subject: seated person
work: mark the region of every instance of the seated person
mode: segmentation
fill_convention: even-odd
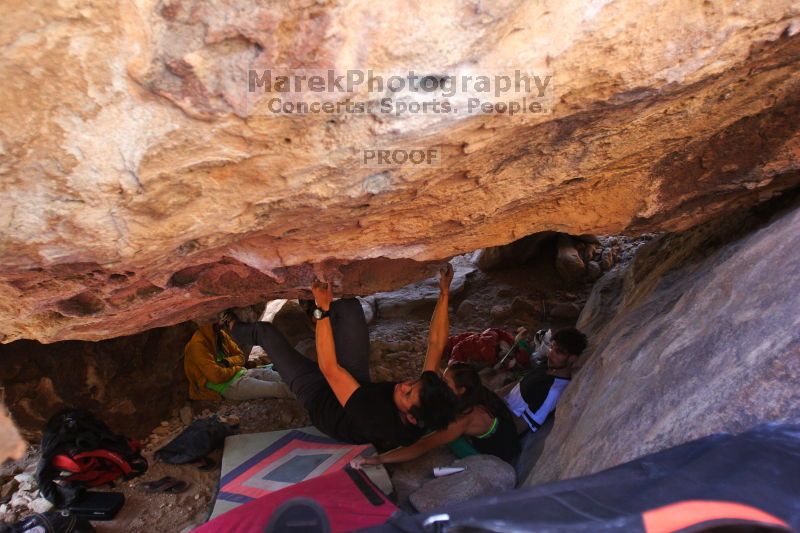
[[[572,374],[572,368],[587,345],[587,337],[576,328],[566,328],[556,332],[552,336],[546,358],[546,363],[531,370],[503,399],[513,413],[524,420],[532,431],[537,431],[554,409],[564,389],[570,381]]]
[[[187,344],[184,351],[184,369],[189,382],[189,397],[195,400],[218,400],[222,398],[232,400],[248,400],[262,398],[288,398],[292,396],[286,384],[282,382],[279,373],[265,368],[246,368],[246,359],[239,347],[219,324],[205,324],[198,329]]]
[[[317,364],[294,349],[276,327],[269,323],[243,323],[232,321],[231,334],[240,344],[261,345],[270,356],[276,367],[304,408],[308,410],[312,423],[323,432],[338,440],[351,443],[372,443],[380,451],[414,443],[422,436],[424,430],[437,430],[445,427],[454,419],[456,399],[452,391],[436,372],[447,340],[449,287],[453,274],[450,264],[440,272],[440,295],[432,319],[423,371],[419,379],[402,382],[371,382],[369,375],[369,335],[362,307],[355,298],[345,298],[333,302],[332,285],[315,281],[311,289],[315,299]]]
[[[512,414],[500,398],[481,383],[478,372],[472,366],[462,363],[454,363],[445,370],[444,379],[458,397],[457,418],[445,429],[428,434],[411,446],[399,448],[372,457],[359,457],[350,463],[357,468],[363,465],[372,465],[410,461],[439,446],[450,443],[462,437],[477,453],[494,455],[511,464],[520,451],[520,444]]]

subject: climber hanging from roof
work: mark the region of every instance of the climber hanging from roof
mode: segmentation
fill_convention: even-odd
[[[423,371],[418,379],[401,382],[371,382],[369,375],[369,335],[362,307],[355,298],[344,298],[333,302],[332,283],[313,282],[312,291],[315,300],[316,340],[318,363],[313,362],[294,349],[274,325],[266,322],[242,323],[231,319],[229,329],[233,338],[240,344],[258,345],[265,349],[292,391],[309,414],[314,425],[333,438],[349,443],[371,443],[381,450],[412,444],[422,436],[424,430],[437,430],[445,427],[454,419],[456,397],[440,376],[438,370],[448,336],[448,297],[453,274],[452,266],[448,264],[439,271],[440,295],[432,318]]]
[[[448,385],[458,398],[457,417],[447,428],[430,433],[410,446],[397,448],[381,454],[368,457],[360,457],[352,461],[351,465],[358,468],[364,465],[407,462],[421,456],[437,447],[448,444],[456,455],[460,457],[479,453],[494,455],[511,464],[520,452],[520,444],[512,414],[500,398],[481,383],[481,379],[476,369],[469,364],[457,362],[448,366],[444,373],[444,378]]]

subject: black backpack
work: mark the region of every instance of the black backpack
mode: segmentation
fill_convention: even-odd
[[[35,475],[41,494],[57,507],[69,505],[81,496],[85,487],[94,487],[110,483],[121,476],[128,480],[147,471],[148,462],[141,456],[139,442],[114,433],[103,423],[86,410],[68,409],[55,414],[48,422],[43,433],[41,448],[41,456]]]
[[[185,464],[201,460],[209,454],[223,445],[226,437],[234,433],[232,427],[219,421],[218,417],[215,415],[208,418],[196,420],[180,434],[166,445],[154,453],[156,459],[172,464]]]

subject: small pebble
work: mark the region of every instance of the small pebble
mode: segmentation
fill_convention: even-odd
[[[48,511],[53,508],[53,504],[43,497],[39,497],[31,502],[28,507],[31,510],[36,513],[43,513]]]

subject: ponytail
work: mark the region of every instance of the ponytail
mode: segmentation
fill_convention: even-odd
[[[502,419],[513,420],[512,415],[505,403],[493,392],[484,386],[477,371],[467,363],[454,363],[447,370],[451,375],[456,388],[463,388],[465,392],[458,398],[457,409],[458,414],[465,414],[469,412],[476,406],[482,406],[494,416]]]

